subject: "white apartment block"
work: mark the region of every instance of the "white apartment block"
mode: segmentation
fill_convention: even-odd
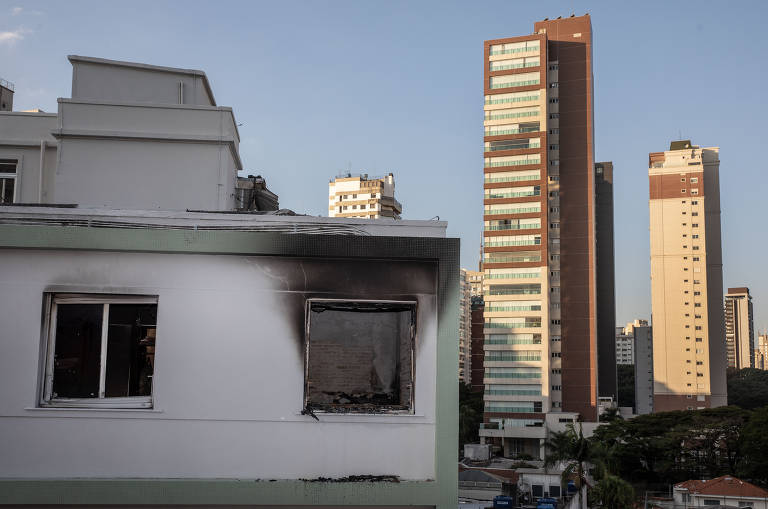
[[[380,177],[370,177],[366,174],[357,175],[347,174],[337,177],[329,182],[329,217],[338,217],[376,219],[387,217],[399,220],[402,212],[402,206],[395,198],[395,185],[393,173]]]
[[[248,506],[252,507],[363,506],[456,508],[457,365],[458,239],[445,238],[445,221],[377,221],[242,213],[234,214],[237,172],[241,167],[236,123],[231,108],[216,106],[205,72],[84,57],[69,57],[73,67],[72,97],[59,99],[58,114],[0,111],[0,174],[11,202],[0,209],[0,505],[39,507]]]
[[[617,327],[616,330],[616,363],[622,365],[634,365],[634,335],[631,333],[626,333],[625,328]]]

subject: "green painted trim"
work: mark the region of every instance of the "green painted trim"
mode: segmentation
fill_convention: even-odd
[[[71,479],[65,480],[0,480],[0,504],[57,504],[80,505],[107,504],[142,505],[160,504],[185,505],[243,505],[247,504],[270,505],[348,505],[357,504],[396,505],[434,505],[440,494],[437,482],[372,483],[368,482],[348,483],[291,481],[235,480],[116,480],[112,479],[94,480]]]
[[[458,385],[459,239],[437,238],[291,234],[255,232],[130,229],[24,225],[0,225],[0,249],[37,249],[82,250],[314,257],[369,258],[371,253],[377,253],[376,259],[434,260],[438,262],[438,317],[435,469],[436,479],[431,481],[339,483],[292,480],[172,480],[102,479],[0,480],[0,504],[66,504],[75,505],[98,504],[177,504],[364,505],[433,505],[439,508],[455,509],[458,502],[457,440],[458,436]]]

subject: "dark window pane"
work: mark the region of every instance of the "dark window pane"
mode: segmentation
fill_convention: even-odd
[[[313,408],[329,411],[344,411],[365,412],[385,409],[398,410],[411,409],[412,389],[412,351],[411,328],[415,310],[414,306],[409,304],[339,303],[318,302],[311,305],[307,391],[307,405]]]
[[[0,179],[0,203],[13,203],[14,193],[15,179],[9,178]]]
[[[16,173],[17,164],[17,160],[13,159],[0,159],[0,173]]]
[[[105,397],[150,396],[151,392],[154,358],[155,333],[157,308],[157,304],[111,304],[109,308]]]
[[[58,304],[57,309],[53,385],[52,390],[54,398],[97,398],[99,389],[101,337],[103,314],[103,304]]]

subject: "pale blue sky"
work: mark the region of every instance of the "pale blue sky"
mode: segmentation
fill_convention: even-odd
[[[56,98],[70,96],[71,70],[67,53],[199,69],[208,73],[218,104],[232,106],[241,125],[241,154],[247,169],[265,176],[271,189],[279,194],[281,206],[314,215],[327,214],[327,180],[341,170],[394,173],[405,219],[427,219],[437,215],[449,222],[449,235],[462,237],[462,266],[476,268],[482,224],[482,40],[531,33],[535,20],[590,12],[595,34],[594,52],[596,161],[614,161],[615,191],[617,323],[650,316],[647,153],[664,150],[679,135],[703,146],[720,146],[724,274],[724,286],[750,286],[755,301],[755,328],[768,329],[768,274],[763,265],[767,229],[757,219],[765,216],[765,134],[768,39],[764,27],[768,6],[764,1],[620,1],[346,2],[311,1],[237,2],[29,2],[0,0],[0,76],[16,84],[15,108],[56,111]]]

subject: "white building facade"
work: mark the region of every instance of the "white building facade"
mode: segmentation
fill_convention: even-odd
[[[3,439],[0,467],[0,504],[137,505],[365,506],[376,505],[454,508],[457,502],[455,456],[457,400],[458,240],[445,238],[445,222],[390,222],[214,212],[232,210],[238,160],[236,127],[231,109],[216,106],[204,72],[70,56],[74,68],[73,99],[61,99],[57,116],[0,113],[0,158],[16,160],[16,205],[0,207],[0,435]]]

